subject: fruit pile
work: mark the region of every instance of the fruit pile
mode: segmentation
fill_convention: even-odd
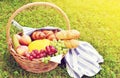
[[[25,52],[24,56],[28,58],[29,60],[33,60],[35,58],[41,58],[54,55],[57,51],[57,49],[56,49],[52,46],[46,46],[46,47],[45,51],[44,49],[38,50],[37,49],[33,50],[32,51],[31,53]]]
[[[65,46],[63,41],[62,40],[58,40],[56,36],[56,33],[60,31],[57,30],[36,30],[38,31],[34,31],[31,35],[22,34],[24,35],[14,34],[12,39],[13,41],[13,46],[16,51],[18,54],[23,56],[32,61],[32,60],[36,59],[43,58],[43,62],[47,62],[46,63],[50,60],[51,57],[61,54],[65,54],[67,52],[67,48]]]

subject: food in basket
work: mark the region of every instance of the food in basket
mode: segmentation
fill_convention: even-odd
[[[12,36],[13,46],[15,50],[18,46],[20,46],[19,39],[19,35],[15,34]]]
[[[51,35],[54,34],[52,30],[44,30],[42,31],[46,36],[47,37]]]
[[[25,56],[30,60],[41,58],[45,57],[52,56],[57,52],[57,48],[56,50],[55,47],[51,46],[46,46],[46,48],[44,49],[38,50],[36,49],[29,53],[27,53],[23,56]]]
[[[33,40],[45,39],[46,37],[46,36],[42,31],[36,30],[38,31],[34,31],[31,36]]]
[[[70,40],[64,40],[64,42],[67,48],[74,48],[78,47],[79,43],[79,41],[77,40],[72,39]]]
[[[24,56],[26,57],[30,60],[41,58],[48,56],[47,55],[45,51],[43,50],[38,51],[40,50],[34,50],[30,53],[26,53]]]
[[[20,45],[20,47],[19,45],[16,49],[16,52],[20,55],[24,55],[26,51],[27,53],[29,51],[27,46]]]
[[[56,41],[58,40],[53,40],[52,42],[51,40],[51,45],[55,47],[57,49],[57,53],[56,51],[55,55],[66,54],[68,50],[64,43],[64,41],[60,40]]]
[[[29,47],[28,45],[29,51],[24,53],[24,56],[28,58],[30,60],[42,58],[42,61],[46,63],[48,63],[48,62],[52,56],[60,55],[61,54],[65,54],[66,53],[68,49],[66,47],[64,43],[64,41],[58,40],[59,41],[55,40],[51,41],[47,39],[42,39],[44,40],[36,40],[30,43]]]
[[[57,50],[54,46],[48,45],[50,46],[46,46],[46,51],[48,55],[52,55],[56,53],[57,51]]]
[[[53,34],[52,34],[48,36],[47,39],[52,40],[56,39],[56,36]]]
[[[29,35],[22,35],[19,40],[20,44],[23,45],[27,45],[27,46],[31,43],[31,39]]]
[[[79,38],[80,35],[79,31],[75,30],[63,30],[61,31],[56,33],[56,37],[59,39],[67,40],[71,39],[75,39]]]
[[[34,40],[47,39],[51,40],[56,39],[55,33],[57,33],[52,31],[53,30],[36,30],[38,31],[35,31],[31,34],[31,38]]]
[[[12,38],[13,42],[14,48],[18,54],[23,55],[24,55],[24,53],[29,51],[27,46],[22,45],[21,46],[19,42],[20,36],[18,34],[14,34]]]
[[[43,59],[42,61],[47,63],[50,59],[52,57],[57,55],[64,54],[66,53],[68,49],[66,47],[64,43],[65,42],[61,40],[57,40],[56,35],[56,33],[59,31],[55,30],[36,30],[38,31],[34,31],[30,36],[26,35],[20,36],[22,35],[15,34],[13,37],[13,44],[15,45],[15,49],[18,54],[23,56],[32,61],[33,59],[37,59],[41,58]]]
[[[79,37],[80,35],[79,31],[75,30],[63,30],[61,31],[56,33],[57,40],[58,39],[63,40],[66,47],[72,49],[70,48],[74,48],[78,47],[79,43],[79,41],[74,39],[80,38]]]
[[[38,50],[45,49],[45,47],[50,45],[50,40],[46,39],[41,39],[43,40],[36,40],[31,42],[28,46],[30,52],[31,52],[36,49]]]

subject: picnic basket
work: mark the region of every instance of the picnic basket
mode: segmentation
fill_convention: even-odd
[[[46,64],[45,63],[40,60],[42,59],[36,59],[32,60],[32,61],[25,58],[25,57],[18,54],[16,52],[13,47],[12,40],[10,35],[10,31],[12,20],[21,12],[26,9],[30,7],[37,6],[43,6],[47,7],[47,6],[52,8],[56,10],[61,14],[64,19],[66,23],[67,30],[71,29],[70,28],[70,24],[69,20],[67,16],[63,11],[63,10],[59,8],[59,7],[54,4],[47,2],[32,2],[34,3],[29,3],[25,5],[24,5],[15,11],[10,17],[7,24],[6,29],[6,36],[8,47],[10,53],[14,58],[19,65],[25,70],[29,72],[38,73],[42,73],[47,72],[54,69],[58,66],[58,63],[57,63],[50,61]]]

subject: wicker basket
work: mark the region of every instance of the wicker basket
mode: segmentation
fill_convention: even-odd
[[[11,23],[13,19],[14,19],[16,15],[25,9],[30,8],[28,7],[39,6],[48,6],[54,8],[56,10],[63,16],[66,23],[67,29],[69,30],[70,29],[70,25],[69,20],[67,16],[60,8],[53,4],[46,2],[33,2],[35,3],[30,3],[21,7],[14,12],[9,19],[7,24],[6,35],[8,46],[9,51],[10,49],[10,54],[12,54],[12,55],[21,67],[27,71],[35,73],[40,73],[47,72],[51,70],[56,68],[58,64],[59,63],[57,63],[50,61],[49,60],[48,64],[43,63],[41,59],[34,59],[31,61],[25,58],[25,57],[18,54],[16,52],[13,48],[12,41],[11,36],[10,38],[10,33]]]

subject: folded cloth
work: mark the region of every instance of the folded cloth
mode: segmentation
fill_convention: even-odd
[[[89,76],[93,76],[97,74],[101,69],[100,65],[98,64],[104,61],[102,56],[95,50],[93,46],[88,43],[89,42],[80,41],[80,43],[78,47],[73,49],[69,49],[68,53],[66,54],[64,58],[65,58],[66,66],[68,74],[72,77],[76,78],[80,78],[84,75]]]
[[[55,56],[51,57],[50,61],[55,62],[59,64],[60,64],[63,57],[63,54],[62,54]]]

